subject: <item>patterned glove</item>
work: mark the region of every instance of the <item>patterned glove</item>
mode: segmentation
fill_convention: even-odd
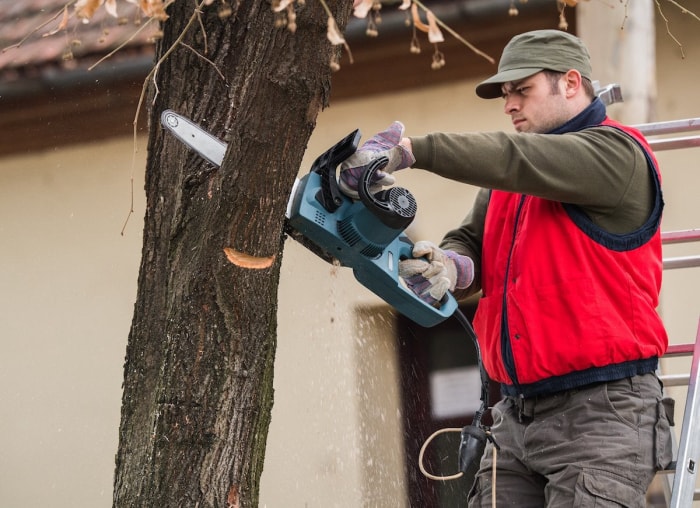
[[[406,285],[424,301],[432,305],[437,305],[448,291],[468,288],[474,280],[474,267],[472,259],[449,250],[442,250],[430,241],[419,241],[414,246],[412,252],[413,258],[405,260],[399,262],[399,276],[405,281]]]
[[[395,121],[384,131],[377,134],[367,141],[351,156],[341,164],[339,186],[342,192],[355,199],[359,198],[357,190],[361,176],[366,168],[373,160],[386,156],[389,160],[385,168],[376,172],[370,191],[374,193],[380,190],[384,186],[393,185],[395,179],[389,174],[396,170],[409,167],[416,161],[412,153],[404,147],[399,144],[404,134],[404,126],[401,122]]]

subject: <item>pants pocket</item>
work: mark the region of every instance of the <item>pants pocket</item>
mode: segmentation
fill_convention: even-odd
[[[672,445],[669,416],[668,418],[669,407],[672,407],[669,401],[673,402],[673,399],[666,398],[657,403],[657,419],[654,428],[654,445],[655,467],[658,470],[663,470],[669,465],[672,460]],[[673,418],[671,411],[671,419]]]
[[[583,470],[579,475],[575,489],[574,508],[646,508],[645,494],[641,488],[622,477],[609,472],[597,470]]]
[[[661,400],[663,407],[663,413],[665,414],[670,426],[675,426],[675,400],[670,397],[666,397]]]

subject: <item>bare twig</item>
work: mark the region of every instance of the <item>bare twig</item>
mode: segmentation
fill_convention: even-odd
[[[207,35],[201,16],[202,12],[198,8],[197,13],[197,19],[199,23],[203,38],[204,48],[204,54],[208,54],[208,40]]]
[[[493,64],[495,61],[493,58],[480,50],[466,40],[451,28],[444,23],[438,18],[436,16],[436,21],[438,25],[444,29],[459,41],[470,49],[475,53],[480,56],[481,56]],[[417,5],[423,10],[427,12],[428,10],[423,3],[419,0],[412,0]]]
[[[699,21],[700,21],[700,17],[696,14],[680,4],[677,1],[673,0],[666,0],[670,3],[674,5],[680,9],[682,14],[687,14]]]
[[[32,30],[24,37],[18,42],[2,49],[2,53],[6,52],[7,50],[20,47],[27,40],[33,35],[44,27],[49,24],[60,16],[63,11],[77,0],[71,0],[62,7],[50,18],[36,27]]]
[[[183,42],[179,44],[188,49],[194,53],[194,54],[210,64],[219,75],[224,82],[228,81],[223,74],[213,61],[207,58],[189,45]]]
[[[629,0],[626,0],[624,4],[624,16],[623,21],[621,26],[621,30],[623,30],[628,18],[628,12],[629,4]]]
[[[319,1],[329,17],[333,17],[332,11],[330,9],[325,0],[319,0]]]
[[[660,15],[664,21],[666,26],[666,31],[668,35],[678,46],[681,52],[681,57],[685,59],[685,56],[682,44],[678,40],[671,32],[669,28],[670,23],[668,19],[665,15],[662,8],[659,0],[655,0],[658,10]]]
[[[152,75],[153,86],[154,86],[155,91],[151,104],[151,106],[155,105],[155,102],[160,92],[160,91],[157,80],[157,74],[159,70],[159,65],[158,67],[154,67],[154,71]]]
[[[152,22],[156,18],[150,18],[142,25],[126,40],[121,44],[106,55],[101,58],[95,63],[88,68],[88,72],[92,70],[104,61],[108,59],[127,45]]]
[[[335,19],[330,9],[325,0],[319,0],[328,17],[328,37],[333,45],[342,44],[349,58],[350,63],[353,64],[353,58],[352,53],[348,44],[338,29]],[[338,65],[338,61],[333,57],[331,64],[331,69]],[[336,40],[331,39],[331,34],[332,32]]]
[[[198,18],[200,10],[207,0],[200,0],[196,6],[194,12],[177,38],[155,64],[144,80],[140,96],[137,105],[135,116],[133,122],[133,143],[134,147],[132,160],[131,177],[131,204],[130,209],[122,228],[121,234],[123,235],[129,220],[134,211],[134,190],[133,186],[135,167],[135,161],[138,150],[137,140],[138,120],[146,93],[149,81],[155,78],[159,67],[173,52],[177,46],[181,44],[186,34]]]

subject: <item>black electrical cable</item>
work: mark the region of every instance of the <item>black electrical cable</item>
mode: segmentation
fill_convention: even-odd
[[[493,441],[495,449],[499,449],[488,429],[482,426],[481,419],[488,406],[488,377],[484,368],[477,336],[471,324],[461,310],[457,309],[453,314],[474,344],[481,381],[480,408],[475,413],[472,423],[462,428],[447,428],[436,431],[425,441],[420,450],[418,460],[419,469],[427,478],[440,481],[452,480],[465,476],[473,480],[479,465],[487,440]],[[436,476],[426,470],[423,463],[425,451],[434,438],[441,434],[450,432],[461,432],[459,451],[459,473],[447,476]]]
[[[474,329],[469,321],[460,309],[457,309],[454,314],[457,320],[463,328],[473,343],[475,348],[480,375],[481,383],[481,392],[480,399],[482,402],[480,410],[475,414],[475,419],[479,422],[488,405],[488,387],[489,383],[487,374],[483,366],[482,358],[477,336]]]

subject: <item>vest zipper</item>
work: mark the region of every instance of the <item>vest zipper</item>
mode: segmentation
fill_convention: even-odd
[[[511,244],[504,275],[502,302],[501,337],[501,353],[504,366],[514,386],[519,390],[519,384],[513,354],[509,331],[507,303],[507,293],[509,281],[509,275],[514,247],[520,218],[526,196],[522,195],[517,209],[512,236]]]

